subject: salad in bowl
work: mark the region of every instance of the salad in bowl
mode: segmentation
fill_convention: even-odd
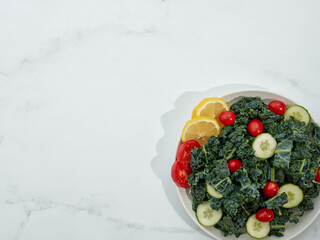
[[[192,119],[187,122],[183,130],[175,161],[171,170],[172,179],[180,189],[186,189],[190,198],[193,216],[204,229],[214,229],[221,232],[223,236],[242,237],[247,234],[248,238],[283,237],[286,233],[287,223],[298,224],[304,214],[314,209],[314,200],[320,194],[320,173],[318,159],[320,155],[320,127],[311,118],[310,114],[304,107],[294,104],[287,104],[277,99],[263,99],[258,96],[248,96],[244,95],[238,97],[229,106],[223,98],[205,98],[193,109]]]

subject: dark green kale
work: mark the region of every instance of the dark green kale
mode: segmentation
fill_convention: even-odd
[[[277,169],[289,169],[291,151],[293,147],[293,140],[287,139],[284,140],[278,143],[273,160],[273,167]]]
[[[314,208],[314,204],[312,200],[313,199],[307,199],[303,201],[298,207],[298,208],[301,212],[302,213],[301,217],[303,215],[305,211],[313,210]]]
[[[318,153],[316,146],[311,142],[306,143],[308,144],[300,143],[296,143],[293,149],[291,159],[295,160],[308,159],[312,160],[313,161],[317,161],[318,155],[319,157],[319,151]]]
[[[191,195],[193,198],[193,209],[195,212],[198,206],[198,205],[204,201],[205,201],[207,192],[205,182],[203,181],[198,184],[193,186],[191,189]]]
[[[303,143],[296,143],[293,149],[291,159],[291,163],[289,169],[285,171],[288,181],[296,184],[300,186],[304,190],[310,188],[314,185],[313,181],[316,176],[318,168],[318,153],[314,144],[308,142],[307,144]]]
[[[292,117],[290,117],[290,119],[286,121],[284,121],[284,125],[285,123],[291,131],[292,136],[292,140],[299,143],[308,143],[310,140],[310,138],[307,133],[307,127],[304,122],[301,122],[297,120]]]
[[[263,111],[259,114],[259,118],[260,118],[264,127],[265,132],[270,132],[270,130],[279,124],[283,119],[283,115],[277,115],[269,110],[270,109],[263,109]]]
[[[228,135],[229,140],[235,147],[239,147],[245,140],[247,134],[248,135],[247,127],[243,126],[238,126],[233,132]]]
[[[277,209],[273,209],[274,213],[274,219],[270,222],[271,228],[271,232],[270,230],[269,236],[276,236],[280,237],[283,236],[283,232],[284,232],[286,227],[285,224],[290,221],[291,215],[292,217],[293,212],[291,209],[287,209],[281,207]]]
[[[238,210],[238,209],[240,206],[240,202],[237,196],[237,193],[234,192],[227,197],[229,198],[223,198],[223,203],[224,209],[227,213],[229,215],[233,217],[237,214]]]
[[[241,187],[237,193],[238,197],[241,201],[241,203],[246,203],[255,200],[255,199],[260,197],[259,186],[260,185],[256,183],[252,183],[248,175],[248,171],[243,167],[241,167],[241,168],[232,174],[232,179],[240,183]]]
[[[301,122],[297,120],[292,117],[289,117],[291,118],[282,122],[278,126],[278,132],[274,137],[278,140],[283,140],[287,138],[288,138],[296,142],[307,143],[311,140],[310,139],[307,129],[307,127],[304,122]]]
[[[207,146],[208,142],[207,144],[203,146],[199,149],[198,148],[194,148],[191,152],[191,158],[190,165],[193,170],[194,171],[199,170],[207,165],[216,159],[216,154],[215,156],[214,152],[208,151]]]
[[[194,186],[196,186],[201,179],[200,176],[201,178],[201,173],[199,176],[199,173],[193,172],[189,175],[188,180],[188,184]]]
[[[271,221],[271,225],[285,225],[290,219],[293,212],[293,210],[291,209],[289,209],[281,207],[277,209],[274,209],[274,215],[275,215],[273,220]]]
[[[307,159],[304,159],[300,160],[292,160],[292,163],[288,171],[286,171],[288,181],[298,185],[304,190],[310,188],[314,185],[313,181],[315,178],[318,169],[318,165],[316,161],[312,161]]]
[[[274,181],[278,183],[278,184],[282,184],[285,183],[285,178],[286,176],[284,170],[280,169],[277,169],[273,171],[275,172],[274,175],[274,179],[269,179],[272,181]]]
[[[314,123],[311,123],[310,126],[311,134],[314,140],[315,145],[316,145],[319,151],[320,148],[320,127]]]
[[[241,231],[240,230],[229,215],[225,215],[215,226],[216,228],[221,230],[224,234],[224,236],[233,235],[233,234],[237,237],[238,237],[244,233]]]
[[[215,159],[219,159],[218,155],[222,141],[214,136],[213,136],[211,137],[210,137],[208,141],[205,145],[205,151],[209,153],[210,153],[211,156]]]
[[[221,157],[227,160],[230,160],[234,155],[237,149],[238,148],[234,146],[232,142],[228,141],[230,142],[226,142],[226,144],[224,144],[224,146],[220,149],[219,153],[219,157]]]
[[[254,152],[255,152],[253,148],[252,147],[252,143],[253,139],[252,137],[248,137],[247,139],[243,141],[239,147],[238,147],[236,151],[236,155],[241,159],[250,159],[254,156]]]
[[[271,198],[266,201],[265,202],[265,207],[267,207],[269,209],[277,209],[279,208],[288,202],[287,194],[286,193],[282,193],[279,195],[277,195],[272,198]]]
[[[241,203],[241,207],[247,215],[247,218],[253,214],[257,212],[260,207],[259,201],[252,201],[254,202],[250,202],[242,204]]]
[[[239,210],[235,216],[233,218],[232,216],[233,223],[234,221],[235,226],[237,229],[241,229],[241,228],[245,227],[246,222],[249,215],[248,216],[247,210],[243,207],[245,206],[241,205]]]
[[[292,140],[295,142],[299,142],[306,143],[310,141],[309,132],[308,134],[307,127],[304,122],[301,122],[297,120],[292,117],[290,117],[290,119],[283,121],[278,124],[275,124],[270,127],[269,132],[276,140],[281,142],[282,141],[286,139]]]
[[[260,178],[261,177],[265,178],[266,181],[267,177],[267,174],[263,174],[268,172],[265,172],[269,170],[270,169],[264,169],[269,167],[268,163],[266,166],[260,165],[262,164],[257,164],[255,168],[250,168],[249,171],[249,175],[251,179],[255,182],[259,182]],[[262,182],[264,182],[263,180]]]
[[[320,193],[320,185],[318,184],[312,184],[314,185],[310,188],[304,191],[304,199],[312,199],[318,197]]]
[[[207,182],[217,190],[221,195],[225,197],[234,190],[234,186],[231,181],[230,183],[229,177],[228,177],[221,179],[218,178],[218,177],[214,179],[208,179]]]
[[[281,225],[277,224],[275,224],[271,222],[271,226],[270,227],[271,229],[269,233],[269,236],[273,236],[282,237],[284,236],[283,232],[284,233],[286,227],[285,224]]]
[[[228,140],[229,133],[230,134],[234,131],[234,127],[232,126],[227,125],[225,126],[224,126],[221,132],[218,137],[220,142],[223,143],[227,142]],[[208,141],[209,143],[210,138]]]
[[[211,208],[215,210],[219,210],[219,207],[220,209],[222,205],[224,200],[223,198],[218,199],[213,197],[208,194],[207,193],[207,197],[210,203]]]
[[[242,97],[242,98],[231,106],[230,109],[232,111],[236,114],[236,119],[234,125],[235,127],[240,126],[245,126],[253,119],[258,118],[259,114],[260,114],[268,109],[268,108],[267,104],[263,103],[259,97]]]
[[[258,162],[256,162],[255,166],[250,167],[249,170],[249,175],[253,182],[258,183],[260,188],[262,189],[265,185],[268,180],[271,180],[271,168],[268,161],[266,160],[261,161],[261,159],[260,158]]]

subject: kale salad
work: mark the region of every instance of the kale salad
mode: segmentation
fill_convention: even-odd
[[[215,227],[223,232],[224,236],[233,235],[237,237],[246,233],[255,238],[263,238],[269,236],[283,236],[288,222],[297,223],[304,213],[313,209],[314,205],[312,199],[318,196],[320,191],[320,186],[315,180],[319,166],[318,159],[320,155],[320,129],[318,125],[312,122],[309,113],[303,107],[296,105],[290,107],[281,115],[271,111],[269,106],[258,97],[243,97],[230,106],[230,110],[236,117],[232,124],[223,126],[217,136],[211,136],[206,143],[190,151],[190,171],[186,170],[188,183],[191,188],[192,204],[198,220],[202,225]],[[253,120],[263,124],[263,133],[253,134],[248,128]],[[236,169],[231,171],[230,164],[231,160],[237,160],[241,164]],[[265,210],[259,215],[260,210]]]

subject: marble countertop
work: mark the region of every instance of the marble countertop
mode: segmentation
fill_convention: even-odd
[[[63,0],[50,1],[32,0],[12,0],[0,2],[0,213],[0,240],[44,240],[168,239],[210,239],[191,221],[180,203],[170,176],[170,169],[182,127],[189,116],[179,114],[179,106],[189,104],[191,109],[203,97],[220,95],[234,90],[250,88],[265,88],[290,97],[308,108],[312,115],[319,115],[320,85],[320,28],[319,1],[286,0],[279,1],[155,0]],[[295,239],[318,240],[317,234],[320,222],[319,217],[307,230]]]

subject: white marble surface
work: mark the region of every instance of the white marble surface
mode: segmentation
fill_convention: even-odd
[[[190,110],[202,98],[209,95],[218,95],[237,89],[247,88],[251,85],[267,88],[290,97],[306,106],[312,114],[319,115],[320,85],[320,29],[319,1],[287,0],[282,1],[194,0],[46,0],[1,0],[0,5],[0,229],[0,240],[58,240],[153,239],[210,239],[190,220],[179,202],[174,186],[170,178],[170,170],[181,129],[189,116],[179,115],[180,106],[190,106]],[[320,221],[319,217],[298,239],[316,240]]]

